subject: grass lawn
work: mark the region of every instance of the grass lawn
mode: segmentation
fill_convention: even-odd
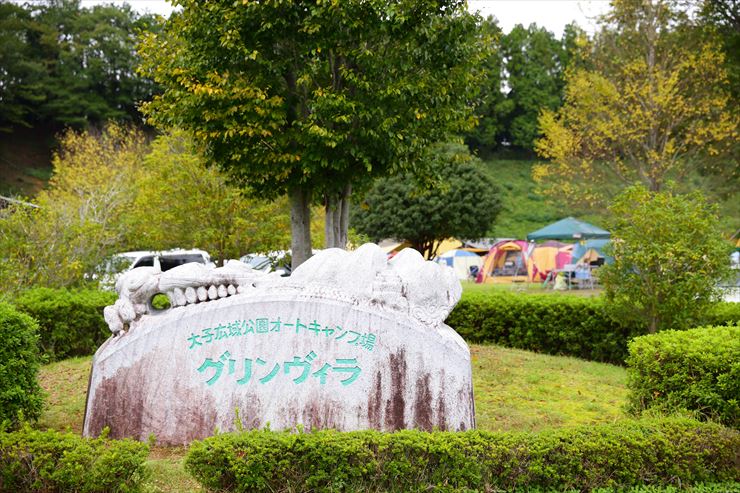
[[[534,431],[552,427],[611,422],[624,417],[621,409],[626,397],[625,381],[626,375],[624,368],[606,364],[588,362],[572,358],[543,355],[525,351],[484,345],[471,345],[477,423],[478,429],[494,431]],[[40,382],[47,394],[45,410],[39,422],[39,427],[81,433],[91,357],[69,359],[43,366],[40,373]],[[153,492],[189,492],[202,491],[196,482],[185,473],[182,462],[186,449],[155,447],[150,454],[149,465],[154,472],[148,489]]]
[[[601,295],[603,290],[599,288],[595,289],[577,289],[558,291],[551,289],[551,287],[544,288],[541,283],[516,283],[494,284],[489,283],[485,284],[478,284],[472,281],[461,281],[463,292],[470,293],[500,293],[505,292],[531,294],[544,294],[558,296],[568,295],[593,297]]]

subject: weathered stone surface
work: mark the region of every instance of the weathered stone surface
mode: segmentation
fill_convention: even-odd
[[[460,285],[451,270],[423,260],[414,250],[406,250],[388,263],[377,245],[365,245],[351,254],[337,249],[322,252],[298,268],[289,279],[262,275],[231,263],[227,273],[180,267],[164,273],[138,273],[122,283],[121,299],[105,313],[115,335],[100,347],[94,358],[84,426],[85,436],[96,436],[107,425],[113,437],[131,437],[144,440],[153,433],[160,444],[184,444],[213,434],[214,430],[234,430],[239,419],[244,428],[294,429],[297,425],[314,428],[398,430],[402,428],[464,430],[475,426],[469,349],[461,338],[442,322],[460,297]],[[164,292],[180,306],[158,313],[149,306],[149,299],[158,292]],[[202,289],[208,291],[217,282],[217,298],[202,302]]]

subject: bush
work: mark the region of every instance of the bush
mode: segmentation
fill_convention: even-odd
[[[616,319],[609,315],[605,308],[607,301],[603,298],[588,298],[576,296],[556,296],[549,294],[477,293],[463,293],[463,297],[445,321],[469,343],[493,343],[508,347],[530,350],[557,355],[567,355],[595,361],[623,364],[627,356],[627,343],[633,337],[645,334],[645,329]],[[704,319],[718,325],[740,321],[740,303],[716,303],[706,312]]]
[[[148,455],[148,445],[131,440],[85,439],[75,434],[33,430],[27,427],[20,431],[12,433],[0,433],[0,491],[29,492],[33,491],[118,492],[136,492],[142,490],[142,484],[149,475],[145,465]]]
[[[40,358],[38,350],[38,326],[32,318],[18,311],[8,304],[0,302],[0,423],[8,420],[15,424],[20,411],[28,419],[35,420],[40,414],[42,407],[42,392],[37,381],[37,374],[40,364]]]
[[[40,324],[40,346],[43,353],[53,360],[59,360],[70,357],[93,354],[102,343],[111,335],[103,316],[103,308],[114,303],[117,298],[116,293],[87,289],[69,289],[35,288],[23,292],[14,302],[19,310],[35,318]]]
[[[650,334],[667,329],[686,329],[700,325],[703,316],[719,296],[717,281],[730,275],[728,258],[730,247],[721,233],[717,208],[709,204],[701,193],[679,194],[669,188],[660,192],[652,192],[641,186],[629,187],[615,198],[609,209],[612,219],[609,229],[612,237],[608,250],[615,261],[600,268],[599,277],[605,288],[605,295],[609,302],[605,306],[617,317],[639,327],[645,327]]]
[[[694,411],[703,417],[713,419],[735,428],[740,428],[740,326],[698,328],[686,331],[665,331],[658,334],[636,338],[629,343],[628,374],[628,386],[630,390],[630,407],[633,412],[639,413],[646,409],[653,408],[670,411],[684,409]]]
[[[601,299],[572,296],[534,295],[525,295],[506,293],[465,293],[446,321],[468,342],[488,342],[510,347],[558,355],[568,355],[590,360],[622,364],[627,354],[627,342],[631,336],[640,335],[605,314],[604,303]]]
[[[702,424],[692,419],[665,419],[555,430],[540,433],[438,432],[401,431],[396,433],[323,431],[297,434],[260,431],[219,435],[192,444],[185,462],[186,470],[208,489],[222,491],[491,491],[572,489],[589,490],[600,487],[624,487],[641,484],[649,485],[688,484],[710,481],[732,481],[740,479],[736,463],[736,452],[740,446],[740,432],[712,424]]]
[[[740,303],[728,302],[721,302],[714,305],[704,314],[702,324],[707,326],[736,325],[740,325]]]

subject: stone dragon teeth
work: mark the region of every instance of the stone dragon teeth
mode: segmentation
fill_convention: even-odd
[[[131,326],[143,316],[158,313],[151,303],[154,296],[161,293],[166,294],[174,311],[193,304],[213,301],[233,296],[255,296],[290,292],[316,298],[329,298],[356,305],[367,305],[379,310],[404,313],[424,323],[436,326],[442,323],[461,296],[461,285],[451,269],[426,260],[414,249],[405,249],[388,262],[385,254],[377,245],[368,243],[352,252],[336,249],[323,250],[306,261],[288,278],[256,271],[239,261],[230,260],[223,267],[215,268],[196,263],[184,264],[163,273],[153,268],[138,268],[125,273],[115,285],[119,298],[114,305],[105,308],[104,316],[112,333],[117,334]]]

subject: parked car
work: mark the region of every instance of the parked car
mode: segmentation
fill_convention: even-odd
[[[116,281],[122,273],[140,267],[159,267],[163,272],[186,263],[195,262],[207,265],[214,265],[207,251],[196,249],[173,249],[165,251],[133,251],[116,254],[101,265],[100,275],[92,277],[99,279],[100,287],[104,289],[114,289]]]
[[[262,253],[251,253],[240,257],[240,261],[252,267],[252,269],[261,271],[266,273],[273,272],[277,272],[284,277],[289,276],[291,272],[291,260],[290,253],[285,251],[275,251],[264,254]]]

